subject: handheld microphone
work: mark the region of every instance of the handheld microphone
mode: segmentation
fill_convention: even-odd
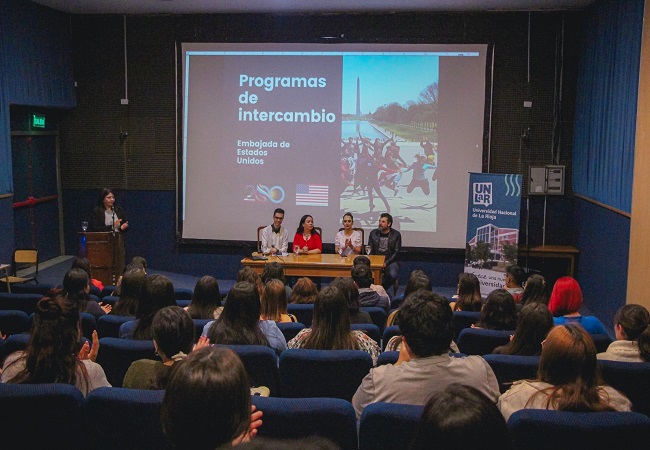
[[[116,232],[115,225],[115,216],[114,205],[115,204],[111,205],[112,217],[112,233],[114,237]]]

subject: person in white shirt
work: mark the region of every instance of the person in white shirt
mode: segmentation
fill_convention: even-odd
[[[273,254],[271,255],[286,253],[288,248],[289,234],[287,230],[282,225],[284,218],[284,210],[280,208],[274,209],[273,218],[273,223],[263,229],[260,235],[261,241],[261,249],[264,254]]]
[[[363,245],[361,233],[358,231],[353,229],[354,220],[351,213],[345,213],[342,219],[343,230],[339,231],[335,237],[335,251],[342,256],[347,256],[351,254],[356,255],[360,254]]]

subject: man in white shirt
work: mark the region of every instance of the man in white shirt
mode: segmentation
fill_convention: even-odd
[[[278,208],[274,211],[272,224],[264,228],[260,234],[262,252],[266,254],[279,254],[287,252],[289,237],[289,233],[282,225],[284,217],[284,209]]]
[[[448,354],[452,339],[451,310],[446,299],[430,291],[418,290],[410,295],[401,308],[399,325],[402,333],[402,344],[399,358],[396,364],[383,365],[370,370],[369,374],[363,379],[352,400],[353,405],[358,420],[367,405],[376,402],[386,402],[419,405],[424,405],[433,394],[444,390],[450,383],[459,383],[474,387],[496,403],[499,396],[499,385],[491,368],[481,356],[469,356],[461,358],[452,357]]]

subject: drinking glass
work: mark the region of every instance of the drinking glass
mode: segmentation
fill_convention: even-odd
[[[343,249],[343,247],[339,247],[339,248],[338,252],[341,258],[343,258],[344,247]]]
[[[300,246],[298,245],[294,245],[293,251],[294,249],[294,255],[297,257],[299,254],[300,250]]]
[[[365,251],[367,255],[370,255],[371,251],[371,247],[370,245],[366,245],[365,247]]]
[[[88,227],[88,222],[86,221],[82,221],[81,226],[83,231],[86,232]]]

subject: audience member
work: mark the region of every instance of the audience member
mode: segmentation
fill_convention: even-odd
[[[86,272],[91,283],[94,286],[100,291],[102,291],[104,287],[103,283],[99,280],[92,278],[92,271],[90,262],[87,258],[83,257],[75,257],[71,266],[70,269],[75,269],[75,268],[84,270]]]
[[[146,273],[147,266],[147,262],[145,258],[141,256],[133,256],[131,260],[130,264],[140,264],[145,273]]]
[[[355,282],[349,277],[336,277],[329,285],[339,289],[347,301],[351,324],[371,324],[373,323],[372,319],[368,313],[360,310],[359,295],[359,291]]]
[[[473,448],[482,448],[486,446],[501,450],[508,450],[512,448],[505,420],[494,402],[478,390],[472,387],[458,383],[452,383],[444,390],[433,395],[426,404],[414,436],[409,446],[409,450],[428,450],[432,447],[453,450],[467,450]]]
[[[480,283],[477,277],[472,273],[459,273],[458,283],[457,298],[455,302],[449,303],[453,311],[462,311],[477,312],[481,311],[483,304],[480,287]]]
[[[111,386],[101,366],[94,362],[99,350],[99,342],[96,331],[92,337],[92,350],[87,344],[81,345],[80,317],[78,305],[59,295],[53,298],[45,297],[37,303],[30,339],[25,350],[12,353],[5,358],[0,378],[0,382],[22,384],[61,383],[75,385],[84,396],[94,389]]]
[[[390,299],[388,296],[384,297],[382,296],[374,290],[370,289],[373,279],[371,270],[363,264],[354,266],[351,271],[352,278],[358,287],[359,293],[359,302],[361,306],[368,307],[382,307],[388,315],[390,308]]]
[[[296,282],[293,287],[292,293],[290,297],[290,303],[301,304],[313,304],[315,300],[318,293],[318,289],[311,279],[307,277],[300,277]]]
[[[552,314],[544,304],[532,302],[526,305],[522,308],[514,334],[508,344],[495,348],[493,353],[498,354],[502,354],[526,356],[537,356],[541,354],[542,348],[541,344],[554,326]]]
[[[514,301],[511,294],[504,289],[494,289],[488,296],[485,303],[482,308],[479,320],[475,325],[472,325],[473,328],[483,328],[493,330],[514,330],[516,326],[517,316]]]
[[[534,274],[529,276],[526,282],[522,296],[521,304],[525,305],[529,303],[541,303],[548,306],[549,298],[549,294],[545,278],[539,274]]]
[[[405,287],[404,294],[404,299],[413,292],[422,289],[429,291],[432,291],[432,284],[430,278],[421,270],[417,269],[412,271]],[[398,317],[399,309],[396,309],[388,315],[386,326],[397,325],[399,324],[399,319]]]
[[[515,303],[520,303],[522,299],[523,292],[524,290],[522,286],[526,278],[526,274],[524,270],[520,266],[516,265],[511,265],[506,267],[505,276],[505,284],[504,288],[511,294]]]
[[[292,288],[287,285],[287,281],[285,275],[283,266],[277,262],[270,262],[264,266],[261,276],[261,280],[264,285],[271,279],[276,279],[282,282],[286,292],[286,297],[289,298],[292,293]]]
[[[583,296],[578,282],[572,277],[566,276],[558,279],[555,283],[549,301],[548,307],[554,317],[554,321],[556,325],[560,325],[568,323],[579,323],[589,334],[605,334],[607,333],[603,325],[598,318],[591,316],[582,316],[579,311],[583,303]]]
[[[516,411],[529,408],[588,412],[607,411],[630,411],[631,403],[624,395],[603,383],[596,357],[596,350],[592,339],[582,327],[577,324],[566,324],[553,328],[542,345],[542,352],[536,381],[524,380],[515,382],[509,390],[500,396],[498,406],[506,421]]]
[[[138,305],[141,299],[145,294],[145,288],[147,277],[144,270],[135,268],[137,269],[131,269],[124,273],[121,284],[119,298],[115,304],[111,312],[112,315],[127,316],[135,316],[136,314]]]
[[[153,318],[158,311],[167,306],[176,306],[176,301],[174,287],[169,278],[163,275],[156,274],[148,275],[145,285],[144,294],[138,303],[136,314],[136,320],[122,324],[119,332],[121,338],[141,340],[149,340],[153,338],[152,326]]]
[[[239,357],[229,348],[208,346],[194,351],[181,364],[176,364],[170,376],[161,409],[161,422],[164,433],[176,449],[211,450],[224,445],[233,446],[251,439],[257,434],[257,430],[262,424],[262,412],[256,410],[251,404],[248,375]]]
[[[112,308],[111,305],[96,302],[89,296],[90,286],[88,275],[83,269],[75,268],[68,271],[65,275],[63,281],[63,291],[69,300],[77,304],[80,311],[88,313],[98,318],[110,312]]]
[[[298,322],[295,316],[287,313],[287,296],[284,283],[280,280],[276,279],[269,279],[265,284],[261,302],[261,320],[269,320],[277,322]]]
[[[370,268],[371,268],[371,262],[368,256],[362,255],[358,255],[353,260],[353,267],[359,264],[363,264]],[[374,290],[381,296],[386,297],[390,297],[382,285],[370,284],[370,289]]]
[[[218,318],[222,311],[220,290],[218,282],[214,277],[207,275],[198,280],[193,290],[191,302],[185,309],[192,319],[214,319]]]
[[[153,341],[156,353],[160,357],[159,361],[148,359],[141,359],[133,362],[127,371],[123,381],[123,388],[144,389],[165,389],[170,371],[175,363],[182,360],[192,351],[194,343],[194,324],[188,313],[178,306],[167,306],[156,313],[152,322]],[[199,347],[205,346],[207,342],[206,337],[200,341]]]
[[[493,371],[481,356],[453,357],[448,354],[453,335],[451,322],[452,312],[445,298],[430,291],[419,290],[409,295],[400,311],[400,329],[402,333],[402,345],[397,363],[380,366],[371,370],[363,380],[352,401],[358,419],[367,405],[376,402],[385,402],[422,405],[426,403],[429,397],[445,390],[449,384],[456,382],[474,387],[496,403],[499,393],[499,386]]]
[[[255,270],[250,267],[245,267],[239,270],[236,278],[236,282],[244,281],[253,284],[257,288],[259,296],[261,297],[264,287],[261,277]]]
[[[352,331],[350,327],[350,321],[347,301],[342,293],[338,288],[331,286],[326,286],[318,293],[315,304],[312,327],[301,330],[288,344],[288,348],[300,348],[322,350],[363,350],[370,354],[375,366],[380,350],[376,342],[361,331],[357,330]]]
[[[202,335],[208,337],[211,343],[216,344],[239,345],[257,345],[268,346],[274,349],[278,354],[287,348],[286,339],[273,320],[260,320],[261,312],[261,305],[258,290],[251,282],[236,282],[230,291],[224,308],[218,319],[207,323],[204,328]]]
[[[637,304],[628,304],[620,308],[617,312],[614,319],[614,328],[616,340],[609,345],[606,351],[597,355],[597,359],[631,362],[650,362],[650,314],[646,308]]]
[[[314,435],[306,437],[288,439],[274,438],[259,436],[253,440],[238,445],[238,449],[245,450],[341,450],[341,447],[329,439]]]

